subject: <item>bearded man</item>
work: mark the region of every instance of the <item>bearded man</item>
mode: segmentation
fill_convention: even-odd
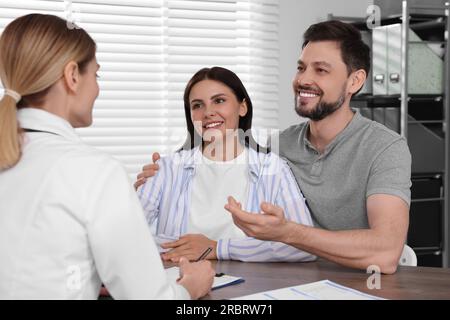
[[[256,214],[243,211],[234,199],[229,198],[226,208],[231,212],[235,223],[248,235],[259,239],[282,242],[345,266],[362,269],[373,265],[378,266],[381,272],[388,274],[395,272],[405,243],[409,221],[411,174],[411,156],[405,139],[381,124],[362,117],[360,113],[350,107],[350,100],[363,86],[370,68],[370,49],[363,43],[360,32],[354,26],[338,21],[327,21],[311,25],[305,33],[297,72],[293,82],[296,113],[310,120],[284,130],[280,135],[279,143],[280,155],[287,160],[306,199],[314,222],[314,228],[286,220],[280,207],[267,203],[261,203],[261,211],[265,214]]]

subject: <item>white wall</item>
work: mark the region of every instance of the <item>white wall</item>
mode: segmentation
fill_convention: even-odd
[[[374,2],[371,0],[280,0],[280,25],[279,29],[280,39],[280,76],[279,87],[280,109],[279,113],[280,129],[284,129],[291,125],[298,123],[303,120],[294,112],[294,97],[291,84],[293,78],[296,72],[297,63],[300,53],[303,33],[311,24],[326,20],[329,13],[339,16],[365,17],[368,5]]]

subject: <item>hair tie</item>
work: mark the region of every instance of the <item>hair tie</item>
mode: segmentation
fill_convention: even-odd
[[[22,97],[20,94],[13,90],[9,89],[5,89],[5,90],[4,94],[9,96],[13,98],[17,104],[21,99]]]

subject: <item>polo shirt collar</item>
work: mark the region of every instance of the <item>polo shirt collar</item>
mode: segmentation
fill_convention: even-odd
[[[358,129],[361,124],[361,119],[362,115],[361,115],[359,110],[352,108],[354,115],[349,123],[326,147],[324,153],[320,156],[324,156],[331,152],[334,147],[341,141],[347,137],[352,134]],[[303,140],[304,145],[317,152],[315,148],[307,138],[307,134],[310,129],[310,121],[308,121],[301,135],[300,139],[304,139]]]

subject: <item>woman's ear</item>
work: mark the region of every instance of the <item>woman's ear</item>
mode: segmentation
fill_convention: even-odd
[[[240,105],[239,110],[239,116],[243,117],[247,114],[248,110],[247,101],[246,103],[245,97],[244,99]]]
[[[67,88],[70,92],[74,93],[77,91],[80,81],[80,77],[78,65],[75,61],[71,61],[65,66],[63,76],[64,82]]]
[[[361,69],[360,69],[356,71],[351,75],[350,87],[349,85],[348,92],[351,93],[352,95],[354,94],[363,86],[367,77],[365,70]]]

